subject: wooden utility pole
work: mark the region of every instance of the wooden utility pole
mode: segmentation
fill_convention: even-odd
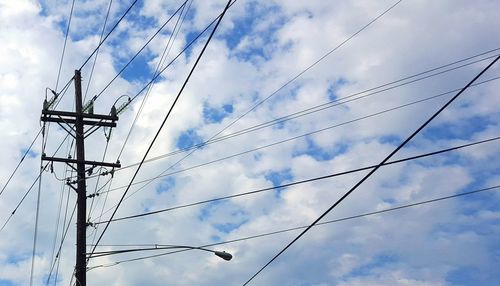
[[[115,168],[120,168],[120,164],[90,161],[85,161],[85,149],[84,144],[85,138],[94,132],[100,127],[116,127],[116,122],[118,118],[116,114],[106,115],[97,115],[90,113],[85,113],[83,109],[81,82],[81,75],[79,70],[75,70],[74,82],[75,88],[75,112],[69,112],[49,110],[51,104],[44,104],[41,120],[45,122],[56,122],[71,135],[74,137],[76,148],[76,159],[48,157],[42,154],[42,160],[48,161],[63,162],[67,164],[77,172],[76,189],[71,182],[67,184],[77,192],[77,220],[76,253],[75,276],[77,286],[86,286],[86,231],[87,225],[86,208],[86,201],[87,197],[86,190],[86,166],[88,165],[92,168],[99,166],[105,166]],[[86,132],[84,127],[87,125],[91,126]]]
[[[76,113],[75,120],[75,136],[77,168],[77,224],[76,247],[76,257],[75,276],[77,285],[86,285],[86,214],[86,188],[85,165],[84,131],[83,116],[82,90],[81,87],[81,76],[80,71],[76,70],[74,78],[75,88],[75,109]]]

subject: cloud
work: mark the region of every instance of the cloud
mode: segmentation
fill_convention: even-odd
[[[336,47],[395,2],[391,1],[245,1],[239,0],[227,13],[150,152],[149,159],[214,138],[218,141],[193,152],[176,152],[143,165],[135,182],[171,173],[151,182],[133,185],[115,217],[121,217],[203,201],[376,164],[444,103],[453,93],[375,116],[370,115],[465,86],[498,51],[464,61],[484,60],[431,77],[385,90],[376,87],[374,94],[275,124],[269,123],[339,99],[393,81],[497,48],[498,3],[487,1],[441,1],[437,2],[405,1],[341,46]],[[498,193],[494,190],[456,199],[315,227],[252,281],[252,285],[480,285],[500,281],[494,265],[498,265]],[[87,98],[101,93],[95,105],[96,113],[106,114],[120,95],[137,96],[119,119],[108,146],[104,161],[131,165],[141,160],[203,46],[208,32],[159,77],[142,107],[145,92],[138,93],[148,83],[174,30],[172,21],[120,77],[104,90],[107,84],[183,1],[141,0],[100,49],[94,72],[90,81],[92,59],[82,70],[84,87],[90,82]],[[148,244],[207,245],[309,224],[364,176],[365,171],[285,188],[172,210],[159,214],[111,223],[100,244]],[[0,1],[0,124],[3,134],[0,146],[5,153],[0,168],[0,187],[4,185],[40,127],[39,118],[46,87],[54,89],[72,1]],[[463,149],[382,168],[324,219],[329,220],[498,185],[498,150],[495,141]],[[89,285],[241,285],[300,232],[294,231],[224,244],[212,248],[229,251],[235,256],[229,263],[203,251],[188,251],[132,262],[112,263],[158,252],[109,256],[90,261],[88,275]],[[471,88],[397,154],[394,159],[433,151],[499,135],[497,80]],[[43,173],[34,284],[42,284],[47,277],[64,228],[69,226],[58,267],[58,285],[69,284],[74,266],[75,226],[70,219],[76,197],[74,192],[57,179],[74,176],[65,164],[55,164]],[[29,278],[37,193],[36,184],[0,235],[0,285],[27,285]],[[76,2],[58,88],[58,92],[97,45],[109,2],[99,0]],[[96,175],[87,181],[88,194],[101,188],[104,192],[87,202],[91,221],[107,220],[135,171],[137,164],[104,177]],[[38,140],[0,198],[0,223],[4,224],[38,174],[42,147]],[[220,13],[226,1],[189,1],[186,17],[163,65],[171,61],[191,39]],[[106,140],[100,129],[86,140],[86,160],[102,161]],[[53,155],[67,133],[53,123],[46,133],[47,143],[44,153]],[[133,1],[113,1],[107,32]],[[72,83],[56,109],[74,110]],[[65,157],[71,154],[71,139],[65,141],[56,156]],[[87,229],[89,243],[104,229],[102,224]],[[480,80],[499,76],[497,63]],[[125,141],[136,116],[134,129]],[[101,245],[100,250],[119,248]]]

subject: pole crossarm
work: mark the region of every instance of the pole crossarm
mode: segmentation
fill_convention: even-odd
[[[108,115],[92,114],[82,113],[78,114],[75,112],[60,111],[50,110],[42,110],[41,121],[46,122],[51,122],[71,124],[76,124],[78,116],[83,119],[83,125],[97,126],[102,127],[116,127],[116,122],[119,118],[115,115]]]
[[[94,114],[82,113],[82,117],[84,118],[93,119],[105,120],[112,121],[118,121],[118,116],[106,115]],[[48,116],[52,115],[57,116],[72,117],[76,117],[76,112],[59,111],[53,110],[43,110],[41,115],[48,115]]]
[[[63,123],[70,124],[76,124],[76,119],[68,119],[60,117],[59,118],[49,117],[43,117],[42,115],[41,119],[42,121],[47,122]],[[114,122],[108,122],[100,121],[94,120],[96,121],[90,120],[83,120],[83,124],[86,125],[109,127],[116,127],[116,123]]]
[[[116,168],[121,168],[121,164],[119,163],[111,163],[105,162],[89,161],[85,160],[81,161],[76,159],[65,158],[49,157],[43,154],[42,155],[42,160],[49,161],[58,162],[62,162],[70,164],[82,163],[86,165],[97,166],[109,167]]]

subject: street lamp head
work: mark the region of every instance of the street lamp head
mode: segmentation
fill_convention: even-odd
[[[224,251],[214,251],[214,254],[219,257],[227,261],[231,260],[232,259],[232,255],[231,254]]]

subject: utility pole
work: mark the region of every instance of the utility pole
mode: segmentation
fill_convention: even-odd
[[[77,224],[76,247],[76,256],[75,277],[78,285],[86,285],[86,259],[85,255],[86,251],[86,189],[85,166],[84,162],[85,160],[84,135],[83,114],[82,91],[81,86],[81,76],[80,71],[76,70],[74,78],[75,88],[75,109],[76,113],[75,132],[75,138],[77,161]]]
[[[86,201],[87,197],[86,190],[86,165],[90,166],[90,170],[97,166],[101,166],[115,168],[121,168],[120,163],[110,163],[90,161],[85,161],[85,150],[84,143],[85,139],[100,127],[116,127],[117,116],[114,111],[109,115],[101,115],[93,114],[93,100],[86,106],[90,107],[88,112],[84,109],[82,99],[81,78],[81,74],[79,70],[75,70],[74,82],[75,90],[75,112],[69,112],[49,110],[56,100],[58,95],[54,93],[54,97],[49,101],[45,101],[41,119],[44,122],[54,122],[58,124],[70,134],[75,139],[76,151],[76,159],[70,158],[64,158],[48,157],[42,153],[42,160],[54,162],[63,162],[67,164],[77,172],[77,180],[72,182],[67,182],[68,185],[77,192],[77,221],[76,244],[76,253],[75,276],[77,286],[86,286],[86,230],[87,226],[86,207]],[[86,132],[84,127],[87,125],[91,126]],[[72,186],[76,182],[77,187]],[[116,111],[116,108],[111,109]]]

